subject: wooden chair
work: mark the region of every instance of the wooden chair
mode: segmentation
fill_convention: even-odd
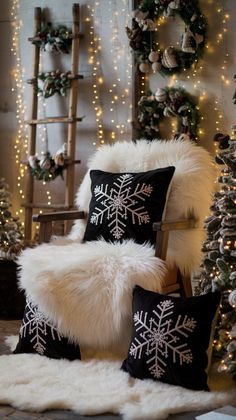
[[[196,269],[200,261],[200,252],[203,235],[203,220],[207,214],[211,199],[211,194],[215,177],[211,158],[206,150],[189,142],[177,141],[162,142],[158,141],[148,142],[140,139],[136,144],[131,142],[117,143],[111,146],[107,145],[100,148],[90,160],[88,170],[77,194],[76,204],[82,211],[77,210],[52,213],[46,213],[32,216],[34,221],[40,223],[39,234],[39,243],[50,242],[53,222],[61,220],[77,220],[72,230],[72,239],[76,238],[76,230],[83,228],[87,216],[90,196],[87,192],[90,188],[89,173],[90,169],[99,169],[107,171],[120,172],[129,171],[134,172],[148,170],[171,165],[176,167],[171,189],[167,204],[165,220],[157,221],[153,225],[153,229],[156,233],[156,239],[155,256],[167,262],[168,272],[162,284],[162,293],[166,294],[178,291],[185,296],[192,296],[192,291],[190,277],[191,271]],[[185,261],[182,265],[178,263],[184,257]],[[189,254],[190,263],[186,263]],[[169,256],[169,247],[172,248]]]

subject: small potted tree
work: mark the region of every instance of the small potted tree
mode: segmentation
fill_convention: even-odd
[[[21,317],[23,313],[25,301],[24,300],[24,294],[17,288],[17,266],[16,259],[23,247],[23,228],[19,218],[13,216],[10,210],[11,204],[11,195],[9,191],[9,187],[4,178],[0,178],[0,318],[5,319],[16,319]]]

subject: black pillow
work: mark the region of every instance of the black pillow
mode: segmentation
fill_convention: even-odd
[[[79,346],[68,341],[68,339],[61,334],[44,315],[37,306],[27,299],[25,310],[19,334],[19,340],[15,350],[13,352],[14,354],[21,353],[35,353],[56,359],[65,358],[71,360],[79,359],[81,358]]]
[[[122,369],[128,372],[131,376],[142,379],[148,378],[196,390],[209,390],[207,383],[208,349],[210,342],[213,321],[220,303],[221,296],[219,292],[187,298],[167,296],[152,292],[136,286],[133,293],[133,329],[131,342],[127,359],[122,363]]]
[[[102,238],[108,241],[122,241],[126,239],[133,239],[138,243],[142,244],[147,241],[155,244],[155,233],[152,228],[153,223],[162,220],[162,216],[165,206],[169,186],[174,173],[175,167],[167,167],[145,172],[135,173],[112,173],[99,170],[90,170],[92,197],[90,203],[88,219],[84,239],[86,241],[96,240]]]

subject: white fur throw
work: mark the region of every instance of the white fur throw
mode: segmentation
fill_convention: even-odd
[[[159,291],[165,268],[165,263],[154,257],[154,249],[150,244],[140,245],[131,240],[122,244],[99,241],[80,243],[83,236],[85,223],[77,220],[70,236],[57,242],[41,245],[34,249],[25,250],[19,258],[20,270],[20,285],[26,293],[59,328],[65,335],[78,342],[81,346],[98,347],[107,349],[116,348],[120,351],[127,348],[130,336],[132,291],[135,284],[154,291]],[[212,161],[207,151],[189,142],[171,141],[139,141],[135,144],[130,142],[118,142],[111,146],[107,145],[98,150],[89,163],[89,167],[114,172],[131,172],[148,170],[172,165],[176,167],[166,210],[166,220],[181,219],[193,213],[199,220],[200,228],[187,231],[177,231],[170,234],[168,253],[168,263],[178,265],[182,271],[189,272],[198,268],[201,256],[200,248],[203,237],[202,222],[209,208],[214,177]],[[81,185],[76,199],[81,210],[88,212],[90,197],[91,197],[89,171]]]
[[[62,333],[76,341],[82,346],[110,349],[117,349],[119,353],[127,350],[131,332],[132,294],[133,287],[137,284],[147,289],[156,291],[160,289],[162,276],[165,271],[164,263],[153,255],[153,250],[150,246],[137,244],[132,241],[128,241],[122,244],[112,244],[100,241],[81,244],[76,242],[58,245],[54,244],[46,244],[25,251],[18,261],[22,267],[21,272],[21,286],[34,302],[38,304],[41,310],[50,317],[59,328]]]

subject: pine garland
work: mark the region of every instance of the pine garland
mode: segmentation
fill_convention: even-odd
[[[58,94],[62,96],[66,96],[66,90],[70,88],[71,84],[71,72],[63,72],[59,70],[55,70],[57,71],[46,72],[46,73],[42,72],[38,75],[37,80],[37,92],[43,96],[44,98],[48,98],[52,96],[57,93]]]
[[[67,27],[63,25],[59,25],[58,27],[54,28],[50,22],[43,27],[41,29],[34,38],[31,39],[33,44],[38,45],[42,51],[62,53],[69,53],[70,51],[72,40],[72,32]]]
[[[49,182],[53,180],[58,176],[61,176],[63,179],[63,172],[66,167],[64,156],[62,153],[53,157],[49,151],[44,154],[40,160],[37,156],[29,156],[28,160],[31,171],[34,177],[38,180],[42,180],[46,182]]]

